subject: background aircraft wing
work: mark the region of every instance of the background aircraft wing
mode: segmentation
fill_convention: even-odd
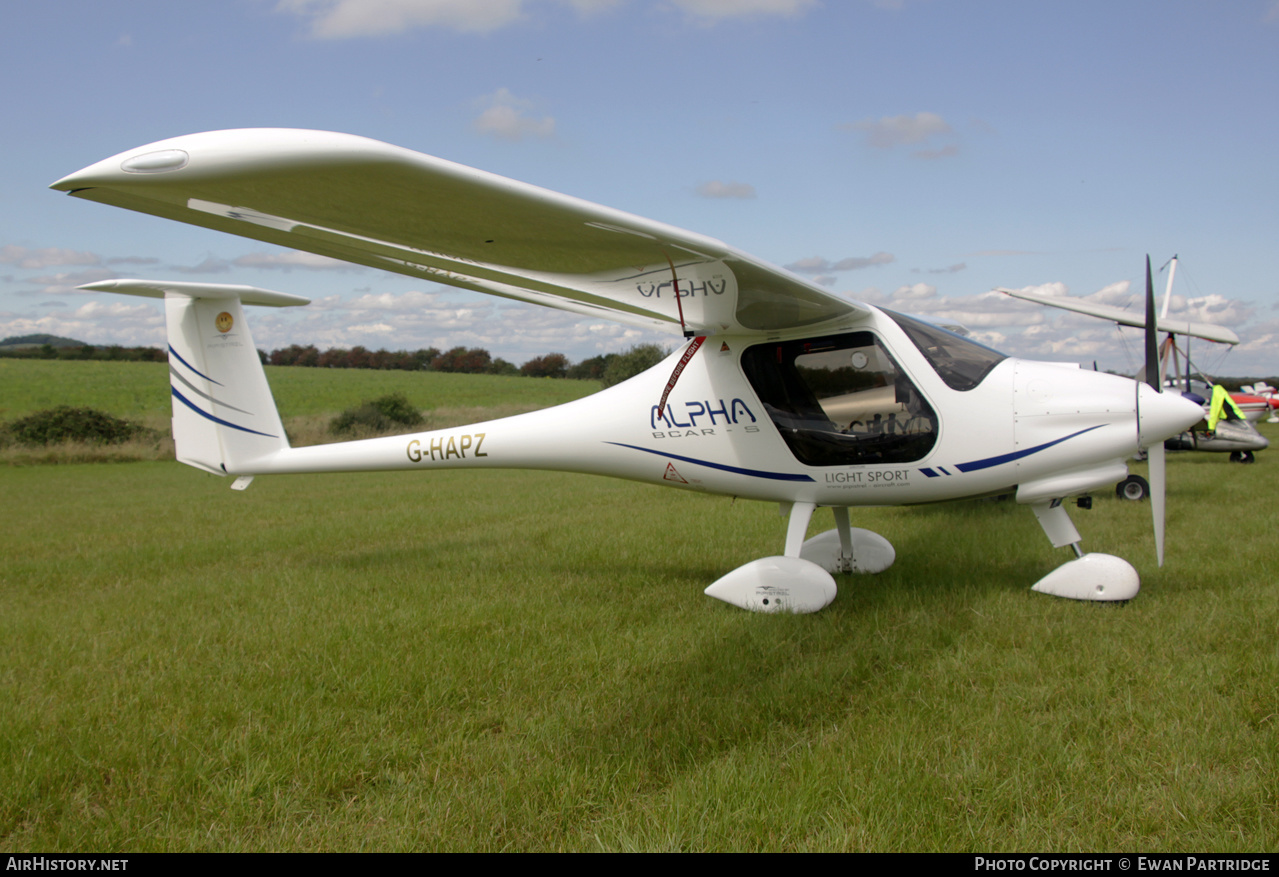
[[[1047,296],[998,287],[998,291],[1020,299],[1098,317],[1116,322],[1122,325],[1145,328],[1144,314],[1110,306],[1065,297]],[[1198,323],[1166,318],[1157,318],[1157,330],[1232,345],[1239,343],[1238,335],[1227,328],[1211,324]]]
[[[52,187],[76,196],[436,282],[595,316],[680,331],[680,306],[688,328],[702,334],[729,331],[763,332],[819,323],[866,312],[864,306],[836,297],[811,283],[713,239],[650,220],[377,141],[351,135],[290,129],[241,129],[188,135],[129,150],[57,181]]]

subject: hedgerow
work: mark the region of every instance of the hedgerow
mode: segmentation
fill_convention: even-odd
[[[411,427],[423,423],[423,417],[404,394],[391,394],[365,402],[358,406],[344,411],[332,420],[329,431],[334,434],[347,434],[359,431],[381,432],[400,427]]]
[[[70,441],[79,441],[100,444],[118,444],[142,435],[147,430],[138,423],[118,418],[101,411],[86,407],[59,406],[52,409],[39,411],[5,425],[4,431],[12,442],[29,446],[47,445]]]

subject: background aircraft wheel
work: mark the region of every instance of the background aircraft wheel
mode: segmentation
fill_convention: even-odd
[[[1255,462],[1255,456],[1253,452],[1249,451],[1232,451],[1229,460],[1233,462],[1249,464]]]
[[[1131,475],[1116,486],[1116,494],[1118,498],[1134,501],[1138,501],[1148,498],[1150,494],[1149,485],[1145,478],[1135,475]]]

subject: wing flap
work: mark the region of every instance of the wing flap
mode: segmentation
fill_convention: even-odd
[[[713,239],[619,211],[394,146],[350,135],[287,129],[246,129],[189,135],[123,152],[56,182],[52,187],[83,198],[462,288],[650,326],[679,329],[675,281],[687,325],[697,332],[776,330],[859,316],[866,309]]]

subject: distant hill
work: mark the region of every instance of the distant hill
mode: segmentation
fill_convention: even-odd
[[[87,346],[85,342],[65,337],[42,333],[19,336],[11,336],[0,341],[0,347],[18,348],[27,347],[39,347],[47,344],[55,348],[70,347],[82,347]]]

